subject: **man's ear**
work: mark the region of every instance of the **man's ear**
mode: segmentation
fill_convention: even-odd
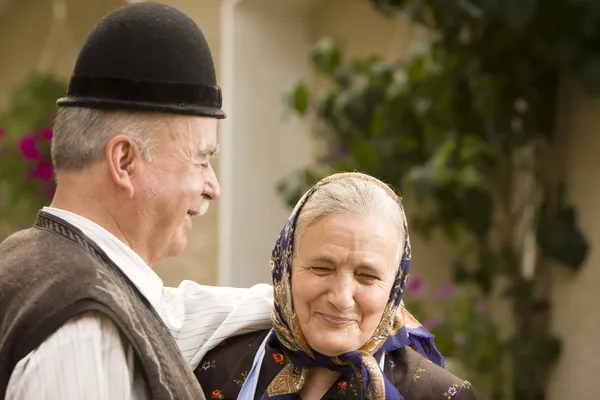
[[[132,180],[135,174],[136,163],[141,162],[141,154],[138,147],[132,139],[126,135],[120,134],[110,139],[106,146],[106,160],[108,164],[110,174],[115,184],[125,190],[130,197],[134,195],[134,188]]]

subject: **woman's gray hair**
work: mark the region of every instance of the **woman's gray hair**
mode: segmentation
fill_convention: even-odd
[[[304,231],[313,224],[330,215],[338,214],[359,215],[378,213],[391,220],[397,228],[401,239],[399,245],[398,266],[404,249],[404,244],[406,239],[404,226],[405,218],[404,212],[393,196],[393,191],[382,182],[365,175],[368,179],[364,179],[352,174],[345,177],[339,177],[333,176],[334,179],[318,188],[305,203],[297,219],[295,231],[293,248],[297,249]]]
[[[98,161],[104,156],[106,145],[112,137],[118,134],[126,134],[137,144],[142,154],[147,160],[151,161],[157,144],[157,137],[154,133],[160,129],[167,128],[172,118],[163,114],[128,111],[94,109],[77,107],[59,108],[54,122],[51,152],[53,165],[56,170],[80,170]]]

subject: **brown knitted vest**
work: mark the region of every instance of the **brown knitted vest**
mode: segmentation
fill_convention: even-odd
[[[137,365],[143,372],[151,400],[180,400],[205,398],[197,381],[182,357],[168,329],[153,308],[99,247],[83,235],[81,231],[59,218],[47,213],[40,212],[33,228],[15,233],[0,244],[0,397],[4,398],[9,379],[16,364],[70,318],[86,311],[97,311],[103,313],[116,323],[132,345],[138,358]]]

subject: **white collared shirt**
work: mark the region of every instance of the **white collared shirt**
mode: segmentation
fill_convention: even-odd
[[[273,290],[270,285],[260,284],[247,289],[205,286],[189,281],[183,281],[178,288],[163,287],[162,280],[132,249],[106,230],[88,219],[60,209],[45,207],[43,211],[53,214],[80,229],[91,240],[97,244],[148,300],[160,315],[171,332],[186,361],[194,370],[205,354],[220,343],[225,338],[270,327],[273,302]],[[69,320],[37,348],[18,363],[11,376],[6,393],[6,400],[37,399],[86,400],[147,399],[145,384],[140,371],[134,366],[135,354],[133,348],[124,338],[114,323],[104,315],[94,312],[88,312]]]

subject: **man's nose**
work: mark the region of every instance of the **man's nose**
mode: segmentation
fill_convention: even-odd
[[[208,175],[205,184],[204,195],[210,199],[208,200],[217,200],[220,195],[220,185],[217,177],[214,170],[210,164],[207,173]]]

